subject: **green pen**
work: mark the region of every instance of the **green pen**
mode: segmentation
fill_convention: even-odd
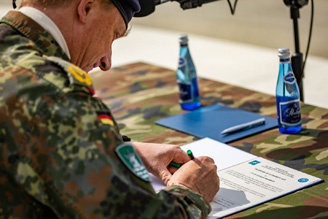
[[[175,161],[171,161],[168,166],[170,167],[174,167],[178,169],[179,168],[183,165],[182,164],[174,162]],[[194,156],[191,150],[188,150],[187,153],[190,159],[193,160],[194,158]]]
[[[194,156],[191,150],[188,150],[187,153],[191,160],[195,159],[194,158]]]
[[[177,168],[177,169],[181,167],[182,164],[174,162],[175,161],[171,161],[168,166]]]

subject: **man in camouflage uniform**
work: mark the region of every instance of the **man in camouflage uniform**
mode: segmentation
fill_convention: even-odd
[[[111,2],[104,0],[22,0],[19,11],[10,11],[0,22],[0,218],[188,218],[205,218],[210,211],[209,202],[219,189],[219,180],[213,160],[207,157],[200,157],[190,161],[187,155],[178,146],[140,143],[124,143],[110,111],[105,104],[94,96],[92,81],[86,72],[97,66],[106,71],[111,67],[111,46],[113,41],[125,34],[128,24],[135,12],[141,9],[138,0],[115,0]],[[148,171],[161,178],[168,187],[155,194],[150,182]],[[183,163],[182,167],[177,170],[168,170],[167,166],[172,161]]]

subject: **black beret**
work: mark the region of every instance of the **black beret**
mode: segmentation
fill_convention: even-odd
[[[126,26],[127,28],[129,23],[133,16],[140,17],[146,16],[153,12],[155,9],[155,0],[112,0],[113,3],[117,8],[121,14],[125,22]]]
[[[126,26],[128,26],[128,24],[136,12],[139,12],[141,8],[139,2],[139,0],[112,0],[113,3],[117,8],[121,14],[125,22]]]

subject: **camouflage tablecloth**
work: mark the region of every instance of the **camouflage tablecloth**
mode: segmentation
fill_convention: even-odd
[[[296,135],[286,135],[280,134],[277,128],[233,142],[228,144],[240,149],[323,179],[326,181],[319,184],[274,200],[228,217],[231,218],[328,218],[328,109],[302,104],[301,110],[303,131]],[[106,72],[96,72],[91,74],[97,94],[111,109],[119,125],[122,134],[129,136],[134,141],[176,144],[181,145],[195,141],[196,137],[157,125],[155,121],[174,115],[185,113],[180,107],[178,100],[178,88],[176,84],[176,78],[175,71],[144,63],[139,62],[118,67]],[[238,108],[276,118],[276,105],[274,96],[211,80],[199,78],[199,84],[202,106],[206,106],[218,103],[232,107]]]

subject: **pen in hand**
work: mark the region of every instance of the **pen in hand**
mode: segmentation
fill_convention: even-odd
[[[169,167],[173,167],[177,168],[177,169],[181,167],[183,165],[181,163],[177,163],[173,161],[171,161],[168,166]]]
[[[177,163],[173,161],[171,161],[168,166],[169,167],[173,167],[177,168],[177,169],[181,167],[183,165],[181,163]],[[191,150],[188,150],[187,153],[190,159],[193,160],[194,158],[194,156]]]

